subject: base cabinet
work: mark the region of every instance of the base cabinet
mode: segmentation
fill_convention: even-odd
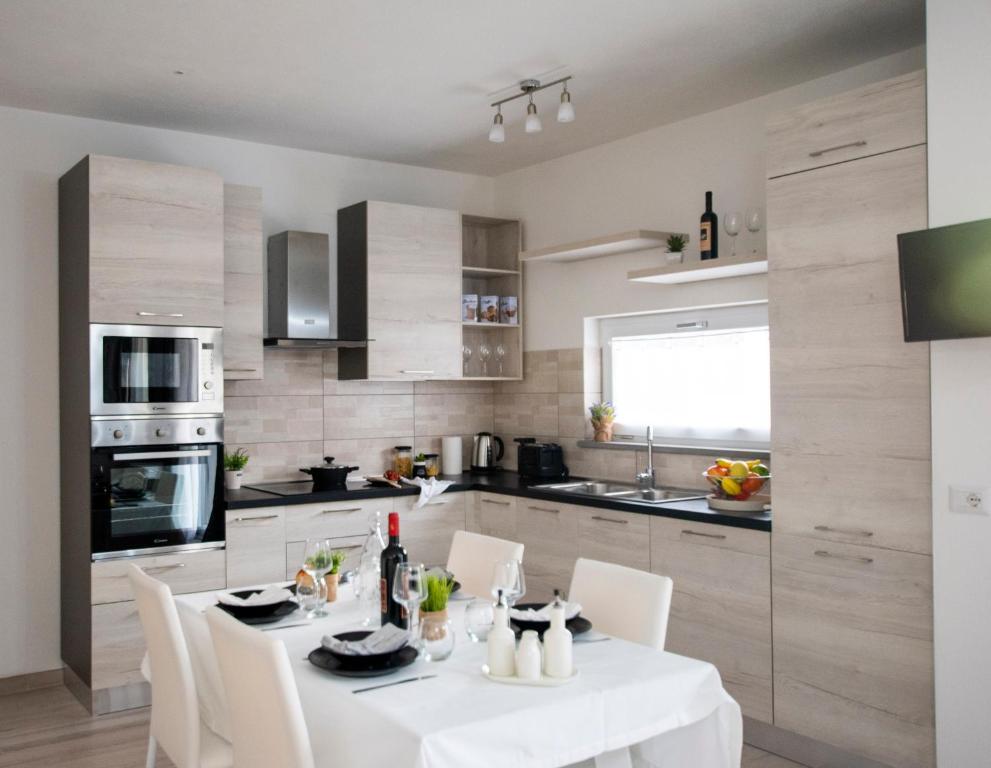
[[[517,530],[517,497],[485,492],[471,492],[467,501],[467,530],[472,532],[513,541],[519,541]],[[526,552],[524,552],[524,562],[526,562]]]
[[[416,507],[417,497],[405,497],[399,500],[398,509],[401,521],[401,539],[406,549],[410,561],[422,563],[428,566],[446,565],[454,531],[465,530],[466,518],[464,494],[444,494],[420,508]]]
[[[578,552],[578,530],[579,508],[573,505],[521,498],[517,502],[517,521],[518,541],[524,544],[524,567],[526,582],[525,602],[547,602],[552,601],[556,588],[566,595],[569,588]]]
[[[265,508],[228,511],[226,519],[227,561],[227,587],[232,588],[276,582],[282,580],[286,567],[285,507],[267,507]]]

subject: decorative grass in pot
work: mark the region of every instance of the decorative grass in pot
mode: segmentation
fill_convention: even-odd
[[[421,604],[419,640],[423,656],[428,660],[437,661],[445,659],[453,652],[455,635],[453,626],[448,617],[447,604],[455,583],[454,577],[448,573],[428,573],[426,577],[427,596]]]
[[[336,601],[340,575],[340,568],[345,559],[346,555],[343,550],[337,550],[330,553],[331,568],[324,577],[326,588],[327,599],[326,602],[331,603]]]
[[[613,425],[615,417],[615,410],[613,406],[610,402],[601,402],[590,405],[591,422],[594,432],[594,440],[598,442],[610,442],[613,438]]]
[[[243,470],[249,460],[249,456],[244,448],[239,448],[232,453],[224,452],[224,471],[225,488],[229,490],[236,490],[240,488],[243,480]]]

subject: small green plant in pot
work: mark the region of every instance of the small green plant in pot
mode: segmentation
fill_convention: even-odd
[[[428,660],[437,661],[447,658],[454,649],[454,630],[447,613],[447,607],[450,596],[454,590],[455,582],[453,575],[447,572],[431,572],[426,575],[425,582],[427,595],[420,607],[420,639],[424,655]]]
[[[330,603],[336,601],[338,588],[340,577],[340,567],[344,563],[346,556],[345,550],[336,550],[329,553],[328,558],[330,569],[325,576],[325,580],[327,592],[327,602]]]
[[[684,251],[688,240],[687,236],[678,234],[673,234],[668,237],[666,241],[668,257],[668,261],[672,263],[682,263],[684,256]]]
[[[598,403],[593,403],[589,409],[591,417],[591,422],[594,432],[594,440],[600,442],[608,442],[613,440],[613,425],[615,417],[615,409],[611,402],[605,401]]]
[[[228,490],[235,490],[241,487],[243,476],[243,471],[249,460],[248,452],[243,448],[239,448],[232,452],[225,451],[224,456],[225,486]]]

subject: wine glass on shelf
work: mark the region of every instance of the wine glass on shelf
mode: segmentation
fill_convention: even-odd
[[[462,351],[464,364],[463,362],[464,375],[468,377],[469,373],[470,361],[473,353],[471,347],[464,343]]]
[[[747,210],[745,220],[748,231],[755,234],[761,231],[763,222],[761,208],[753,207]],[[758,251],[755,245],[751,253],[755,256],[758,254]]]
[[[426,570],[423,564],[417,563],[404,562],[397,565],[393,583],[393,599],[405,608],[409,618],[409,637],[416,637],[414,630],[417,623],[417,617],[420,604],[427,596],[426,579]]]
[[[741,227],[741,216],[738,210],[724,214],[724,227],[726,232],[731,238],[732,243],[731,252],[731,258],[736,256],[736,238],[740,231]]]
[[[522,564],[519,560],[497,561],[494,565],[491,592],[493,597],[498,597],[500,591],[506,599],[507,604],[511,606],[526,593],[525,577]]]
[[[505,345],[499,342],[495,348],[495,355],[497,362],[497,374],[500,378],[504,376],[504,359],[507,353],[507,349]]]
[[[307,613],[311,618],[326,616],[326,595],[325,576],[331,569],[333,564],[332,551],[332,542],[324,537],[306,540],[304,554],[303,569],[313,582],[313,605]]]
[[[488,377],[488,361],[492,353],[491,347],[487,343],[483,342],[479,346],[478,353],[481,364],[482,377]]]

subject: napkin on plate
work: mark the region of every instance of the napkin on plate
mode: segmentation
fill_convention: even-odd
[[[510,610],[510,618],[523,621],[536,622],[549,622],[551,618],[551,614],[552,602],[539,609],[518,609],[514,608]],[[579,603],[571,602],[565,603],[565,619],[569,620],[574,618],[580,614],[582,607]]]
[[[324,648],[343,655],[362,656],[395,652],[407,644],[408,632],[391,623],[383,626],[362,640],[354,641],[344,641],[331,636],[324,636],[321,641]]]
[[[221,592],[217,593],[218,602],[225,605],[239,607],[271,605],[286,602],[293,599],[293,594],[287,589],[276,586],[270,586],[245,598],[238,597],[228,592]]]

